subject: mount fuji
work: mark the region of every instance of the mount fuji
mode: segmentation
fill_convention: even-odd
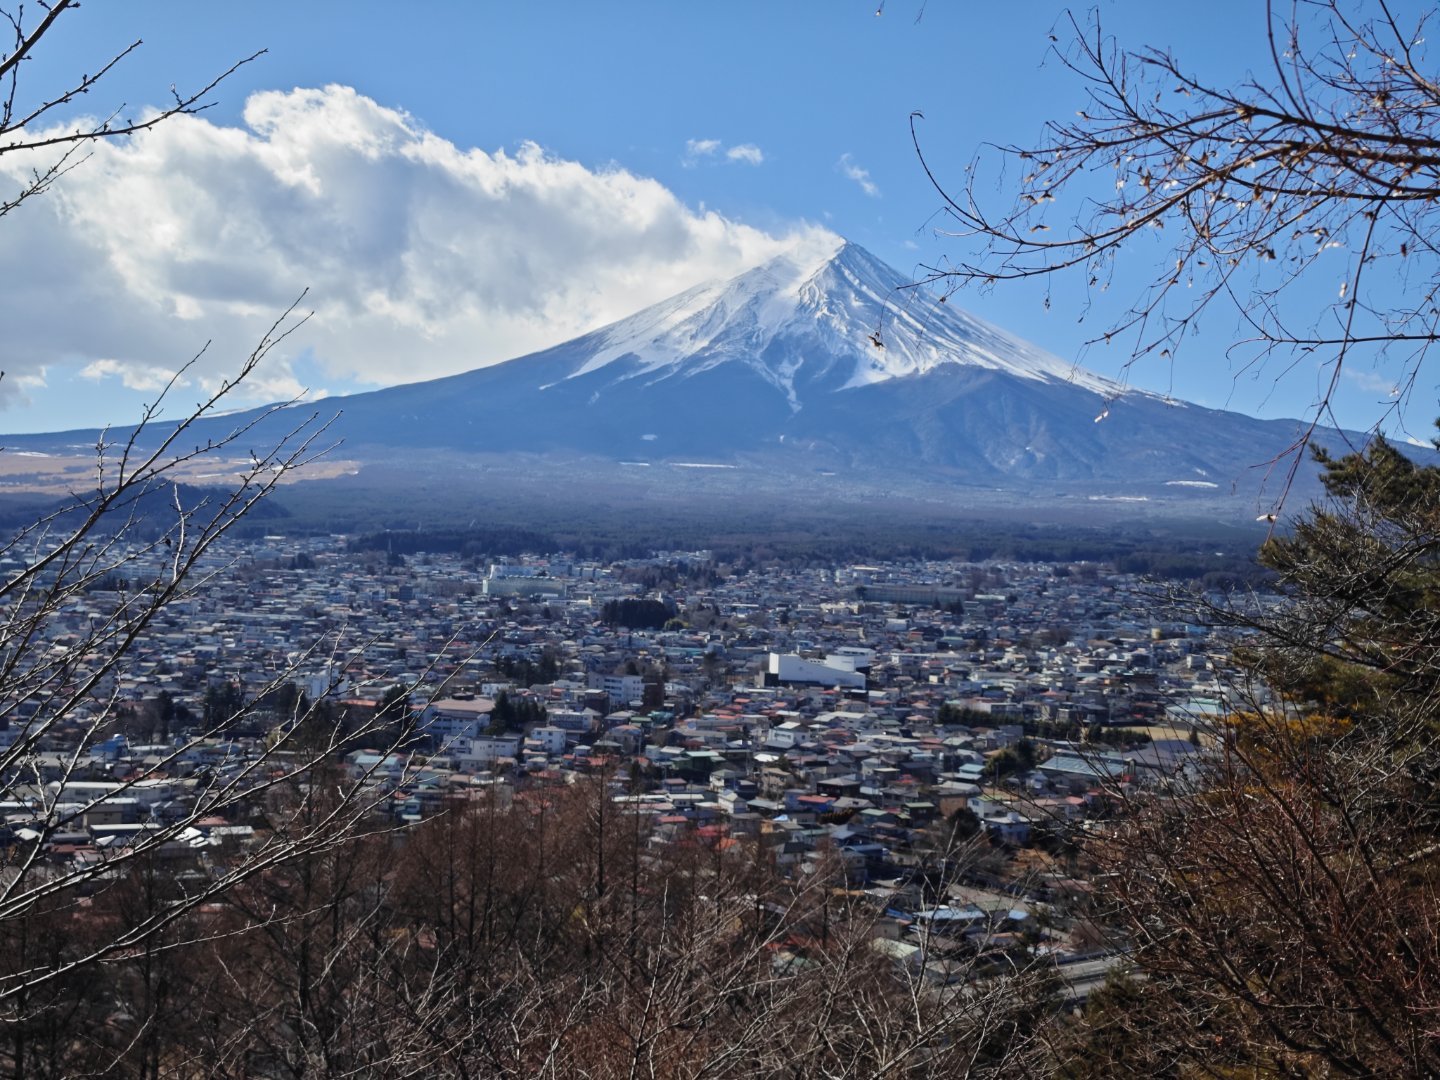
[[[698,286],[608,326],[538,353],[454,376],[322,401],[320,411],[339,413],[330,432],[345,441],[339,453],[355,462],[394,465],[412,454],[483,455],[490,463],[520,454],[528,462],[590,461],[605,468],[650,465],[667,472],[704,467],[732,470],[773,483],[840,476],[882,491],[955,486],[1011,493],[1190,501],[1240,494],[1252,502],[1270,464],[1293,445],[1302,425],[1213,410],[1132,389],[1059,359],[925,291],[853,243],[833,239],[805,245],[732,279]],[[249,416],[209,418],[195,430],[202,439],[224,433]],[[259,441],[281,432],[288,408],[246,436]],[[1318,440],[1337,449],[1360,437],[1327,430]],[[43,439],[34,435],[7,440],[17,448]]]

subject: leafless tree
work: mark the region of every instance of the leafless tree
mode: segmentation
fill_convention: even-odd
[[[1242,33],[1268,41],[1269,69],[1233,88],[1207,83],[1167,50],[1124,47],[1103,31],[1097,14],[1056,31],[1054,53],[1085,90],[1075,119],[1053,121],[1035,144],[999,146],[975,158],[958,184],[929,170],[915,115],[911,131],[955,233],[971,246],[951,262],[927,267],[922,280],[948,291],[963,284],[1044,279],[1048,307],[1052,292],[1098,323],[1089,344],[1117,344],[1127,352],[1124,370],[1147,360],[1176,364],[1202,320],[1233,320],[1232,371],[1319,364],[1322,385],[1288,465],[1292,478],[1316,425],[1335,422],[1331,404],[1343,370],[1373,370],[1390,388],[1376,423],[1401,413],[1440,329],[1440,265],[1433,239],[1440,182],[1440,93],[1424,43],[1431,12],[1401,14],[1388,0],[1298,0],[1227,15]]]
[[[379,790],[372,775],[315,771],[335,761],[343,744],[339,731],[313,732],[321,704],[299,698],[268,741],[230,742],[227,734],[255,708],[242,700],[233,712],[190,727],[159,754],[114,783],[81,784],[91,750],[116,721],[122,679],[138,646],[162,616],[224,574],[230,563],[222,545],[235,527],[281,484],[327,449],[326,424],[293,401],[213,425],[223,404],[303,319],[293,308],[274,323],[228,379],[178,419],[163,419],[189,369],[184,364],[132,427],[102,434],[94,448],[94,471],[68,502],[0,540],[0,685],[0,802],[6,805],[4,857],[0,870],[0,1013],[6,1033],[0,1060],[17,1075],[67,1075],[116,1067],[147,1077],[170,1072],[185,1013],[200,999],[180,990],[177,954],[217,935],[253,930],[280,915],[219,904],[244,885],[282,875],[290,864],[312,862],[363,833]],[[0,153],[28,150],[46,162],[17,190],[0,196],[0,217],[46,191],[98,141],[119,139],[207,106],[210,92],[234,67],[195,93],[176,93],[170,105],[132,120],[120,108],[98,120],[65,121],[70,109],[138,46],[138,41],[49,97],[27,97],[26,67],[77,2],[58,0],[2,14],[14,34],[11,48],[0,56]],[[174,812],[145,823],[129,839],[84,858],[57,859],[53,839],[159,782],[181,789]],[[187,485],[192,468],[221,455],[245,462],[229,488],[208,491]],[[206,844],[197,823],[216,816],[231,822],[259,821],[254,842],[236,845]],[[414,731],[382,715],[345,737],[370,740],[381,751],[405,748]],[[363,642],[339,632],[299,646],[300,664],[329,654],[337,671]],[[219,743],[233,747],[230,759],[181,781],[186,755]],[[285,687],[295,672],[275,671],[260,697]],[[284,435],[261,442],[278,422]]]
[[[214,1032],[192,1024],[170,1057],[174,1074],[346,1076],[773,1078],[844,1077],[1043,1076],[1055,1009],[1041,971],[993,968],[962,941],[921,941],[904,964],[876,946],[877,907],[849,884],[838,852],[822,852],[803,873],[783,874],[767,862],[763,842],[689,832],[661,845],[651,841],[649,820],[598,775],[571,785],[531,787],[513,798],[455,799],[444,812],[402,833],[377,834],[298,859],[231,891],[222,902],[235,931],[214,934],[191,967],[222,973],[212,987]]]
[[[1233,712],[1201,733],[1205,764],[1174,777],[1168,788],[1112,792],[1123,813],[1089,849],[1108,868],[1102,913],[1132,947],[1140,982],[1110,987],[1079,1026],[1081,1050],[1056,1052],[1063,1074],[1084,1077],[1128,1068],[1145,1075],[1432,1075],[1440,975],[1437,815],[1436,476],[1379,440],[1363,453],[1323,462],[1329,498],[1299,515],[1293,534],[1271,539],[1261,557],[1278,575],[1278,594],[1207,613],[1232,628],[1244,675],[1231,689]],[[1092,18],[1056,33],[1057,57],[1086,90],[1075,118],[1053,122],[1035,145],[999,147],[979,156],[956,185],[931,172],[952,224],[974,247],[924,276],[941,290],[1035,278],[1047,287],[1046,302],[1078,296],[1079,316],[1098,322],[1090,344],[1120,344],[1126,365],[1181,362],[1202,322],[1235,321],[1232,369],[1319,367],[1321,387],[1287,468],[1292,478],[1317,425],[1336,422],[1332,402],[1345,370],[1386,379],[1377,426],[1430,399],[1420,375],[1440,329],[1435,209],[1440,187],[1440,92],[1425,43],[1431,8],[1401,10],[1384,0],[1300,0],[1266,6],[1256,29],[1271,59],[1260,75],[1231,88],[1195,76],[1168,50],[1123,48]]]
[[[0,53],[0,154],[39,151],[49,156],[31,156],[41,162],[16,189],[0,194],[0,218],[29,198],[46,191],[54,182],[85,159],[89,147],[100,141],[126,137],[156,126],[176,116],[197,113],[209,107],[213,90],[243,65],[263,55],[263,50],[240,60],[195,91],[181,91],[171,86],[169,103],[139,115],[128,115],[124,104],[76,121],[69,115],[75,106],[103,85],[105,77],[141,47],[138,39],[115,53],[99,57],[89,72],[65,83],[56,91],[33,93],[25,76],[27,65],[35,61],[46,38],[55,31],[57,23],[73,15],[81,6],[77,0],[40,0],[28,14],[24,7],[0,9],[0,26],[8,27],[8,49]]]
[[[383,793],[373,774],[316,770],[335,762],[345,747],[368,741],[384,754],[407,749],[415,731],[380,714],[355,731],[318,725],[324,702],[295,697],[294,715],[280,718],[270,740],[231,741],[228,733],[257,708],[253,701],[187,730],[157,756],[113,783],[81,784],[92,750],[113,723],[130,657],[156,619],[227,571],[221,541],[286,476],[323,450],[324,425],[306,420],[265,454],[254,454],[238,484],[214,495],[181,486],[177,474],[204,454],[223,453],[275,410],[262,410],[192,451],[190,431],[220,403],[228,388],[219,390],[186,419],[152,434],[149,422],[97,445],[94,485],[65,507],[17,532],[0,549],[21,567],[0,582],[0,715],[9,741],[0,752],[0,800],[9,806],[10,843],[0,877],[0,932],[22,935],[28,959],[0,970],[0,1013],[17,1034],[63,1009],[65,998],[104,970],[150,971],[170,954],[212,934],[214,927],[195,917],[254,879],[272,879],[293,862],[311,860],[365,832],[372,807]],[[55,861],[51,840],[158,783],[175,787],[177,810],[93,858]],[[129,1040],[110,1041],[117,1054],[136,1054],[140,1075],[162,1072],[157,1031],[175,1032],[156,1018],[130,1015],[140,1026]],[[238,847],[206,846],[197,823],[217,817],[233,823],[259,821],[255,842]],[[324,656],[338,673],[365,641],[337,633],[301,647],[298,664]],[[175,1004],[147,974],[131,979],[126,1006]],[[142,881],[156,881],[156,860],[165,863],[173,887],[163,896],[146,889],[147,903],[118,902]],[[189,753],[231,746],[229,759],[180,781]],[[277,691],[296,675],[293,667],[275,673],[257,700]],[[284,332],[272,332],[241,369],[242,379]],[[34,936],[40,927],[62,938],[55,947]],[[252,911],[256,923],[282,916]],[[26,1072],[16,1045],[15,1069]],[[124,588],[96,587],[120,579]]]

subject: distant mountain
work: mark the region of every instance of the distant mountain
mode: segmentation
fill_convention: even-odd
[[[1253,499],[1269,464],[1291,447],[1301,427],[1294,421],[1265,421],[1134,391],[1046,353],[928,293],[851,242],[798,249],[727,281],[699,286],[594,332],[544,351],[456,376],[323,401],[318,408],[341,413],[333,428],[347,458],[388,464],[415,453],[556,456],[678,467],[726,467],[778,477],[849,476],[898,490],[935,485],[1083,497],[1188,500],[1237,494]],[[196,434],[211,438],[249,417],[209,419]],[[281,431],[283,415],[246,437],[261,442]],[[47,436],[8,438],[8,445],[42,447]],[[1320,441],[1343,448],[1347,437],[1326,431]]]

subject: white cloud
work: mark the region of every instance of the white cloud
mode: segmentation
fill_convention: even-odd
[[[126,389],[148,392],[157,392],[164,389],[173,382],[176,387],[190,386],[189,380],[172,370],[160,366],[136,363],[126,364],[112,358],[102,358],[85,365],[77,373],[80,377],[93,381],[118,378]]]
[[[722,146],[721,141],[714,139],[689,139],[686,143],[686,151],[681,163],[688,167],[694,167],[703,157],[712,157],[720,151]]]
[[[0,371],[0,408],[15,406],[24,407],[33,404],[33,394],[46,390],[48,386],[47,370],[44,365],[29,371]]]
[[[23,391],[31,391],[43,389],[48,385],[46,368],[42,367],[40,369],[28,373],[18,374],[14,377],[19,388]]]
[[[429,378],[485,365],[555,344],[706,280],[739,273],[794,242],[683,204],[663,185],[615,166],[590,168],[526,143],[513,152],[461,148],[347,87],[255,93],[246,103],[243,127],[223,127],[202,117],[178,117],[126,142],[96,145],[93,156],[48,192],[5,218],[2,235],[26,267],[0,291],[9,377],[0,390],[12,398],[47,368],[149,388],[214,339],[188,376],[203,387],[234,371],[267,326],[305,289],[315,316],[268,357],[249,387],[249,401],[290,396],[301,388],[291,364],[307,350],[325,375],[380,385]],[[0,158],[0,188],[26,173],[37,160],[12,153]],[[720,152],[718,140],[695,142],[709,156]]]
[[[751,143],[736,144],[726,149],[719,139],[688,139],[681,163],[685,168],[694,168],[704,160],[718,158],[723,155],[724,160],[732,163],[737,162],[757,166],[763,163],[765,156],[760,147]]]
[[[841,155],[836,167],[849,179],[855,182],[868,197],[877,198],[881,196],[880,188],[870,179],[868,171],[860,167],[853,162],[851,154],[847,153]]]
[[[1400,395],[1401,389],[1394,378],[1372,371],[1347,367],[1342,369],[1343,376],[1365,391],[1381,394],[1387,397],[1396,397]]]

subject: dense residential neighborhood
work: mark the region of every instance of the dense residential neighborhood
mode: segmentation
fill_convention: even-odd
[[[355,551],[338,537],[239,543],[200,571],[212,576],[161,611],[123,665],[90,688],[90,702],[25,749],[6,778],[2,841],[12,857],[102,872],[108,859],[179,821],[161,850],[180,860],[220,862],[265,841],[270,824],[258,801],[232,801],[216,816],[198,804],[218,783],[252,784],[260,760],[271,770],[317,747],[368,791],[372,816],[404,826],[483,799],[508,806],[548,787],[600,782],[625,829],[643,825],[651,844],[750,849],[784,874],[838,858],[847,886],[873,898],[875,946],[903,966],[919,952],[918,938],[938,934],[997,952],[1018,948],[1059,961],[1071,1000],[1081,1001],[1121,956],[1086,912],[1093,886],[1074,838],[1103,828],[1120,792],[1165,788],[1192,768],[1222,702],[1220,652],[1204,628],[1161,618],[1159,601],[1137,601],[1138,580],[1097,565],[906,563],[807,569],[719,566],[708,552],[672,552],[606,565],[551,554],[495,563],[447,554],[400,556]],[[50,652],[69,649],[126,599],[127,581],[110,577],[52,620]],[[0,737],[10,747],[30,731],[23,702]],[[950,955],[924,951],[927,978],[949,980]],[[137,581],[153,573],[148,555],[133,560]],[[87,679],[83,656],[68,675],[78,686]],[[948,865],[960,840],[972,855]]]

